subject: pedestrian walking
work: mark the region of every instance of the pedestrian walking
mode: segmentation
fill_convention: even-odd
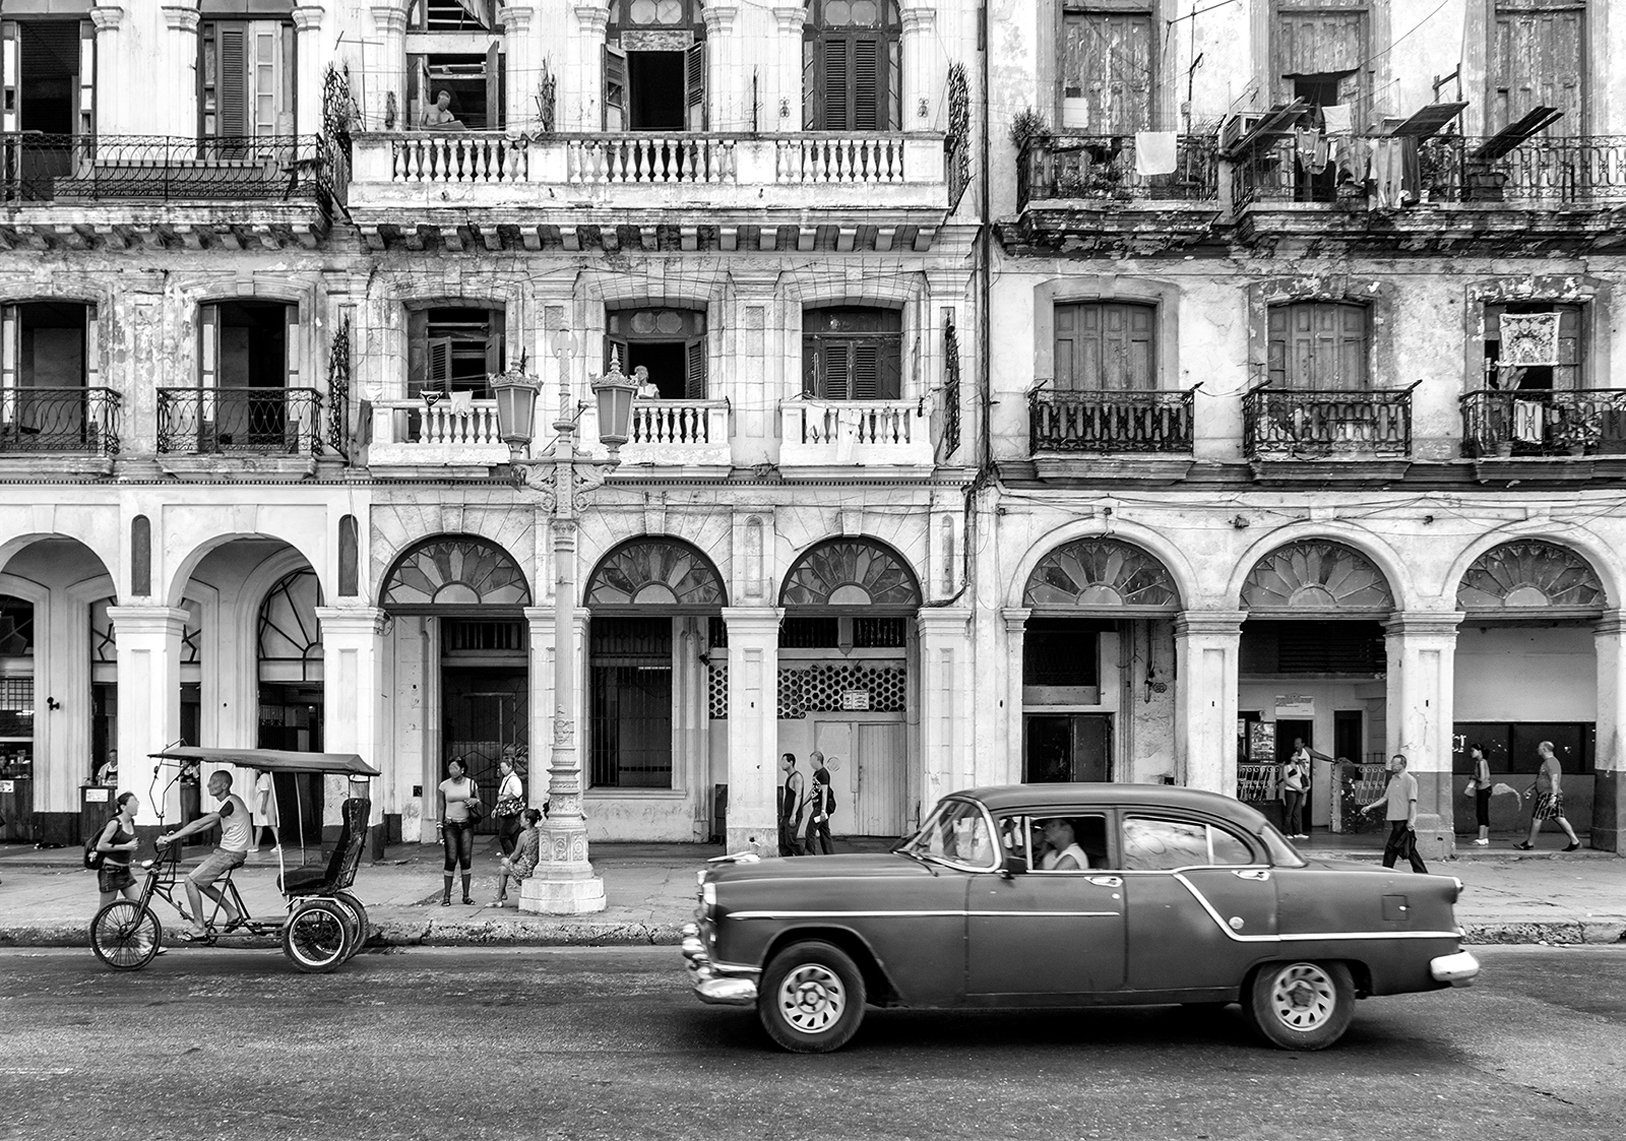
[[[259,771],[256,777],[253,796],[252,813],[254,824],[254,839],[249,850],[251,854],[259,853],[262,843],[271,854],[280,851],[281,847],[278,832],[280,821],[272,775],[269,771]]]
[[[1428,870],[1416,849],[1415,832],[1418,791],[1416,779],[1407,770],[1407,758],[1401,754],[1394,754],[1389,765],[1391,774],[1383,796],[1362,808],[1363,812],[1386,807],[1385,817],[1392,827],[1383,852],[1383,867],[1393,868],[1401,854],[1407,858],[1414,873],[1427,874]]]
[[[1530,830],[1526,840],[1514,846],[1527,851],[1535,848],[1535,840],[1544,821],[1551,819],[1559,824],[1571,842],[1562,851],[1571,852],[1580,848],[1578,836],[1564,814],[1561,786],[1561,768],[1551,741],[1543,741],[1538,744],[1538,754],[1541,760],[1536,779],[1524,792],[1524,798],[1528,799],[1534,794],[1536,798],[1532,811]]]
[[[1489,763],[1480,744],[1469,744],[1470,759],[1473,766],[1473,775],[1468,784],[1466,791],[1473,796],[1475,801],[1478,836],[1473,842],[1476,846],[1487,846],[1489,842],[1489,814],[1493,783],[1491,779]]]
[[[444,852],[442,906],[450,906],[454,873],[461,871],[462,903],[472,905],[471,888],[474,820],[469,806],[479,804],[476,784],[467,774],[463,759],[454,757],[447,764],[447,778],[440,783],[437,790],[440,811],[436,826],[442,840]]]
[[[834,810],[834,798],[829,769],[822,764],[822,756],[815,753],[819,760],[813,772],[804,844],[806,854],[834,854],[830,825],[830,817]]]
[[[805,781],[798,768],[796,754],[787,752],[782,755],[781,768],[784,775],[779,794],[779,855],[784,856],[803,855],[802,837],[806,808]]]
[[[138,846],[135,828],[135,816],[139,809],[139,800],[133,792],[124,792],[117,796],[115,813],[102,828],[93,849],[103,855],[98,871],[98,885],[100,893],[100,906],[106,906],[121,895],[132,901],[138,900],[140,894],[131,870],[131,859]]]
[[[543,813],[535,809],[526,809],[515,818],[521,822],[521,831],[516,835],[514,850],[502,859],[498,880],[498,890],[494,906],[506,908],[508,887],[511,881],[516,888],[533,872],[538,859],[540,839],[538,828]]]
[[[504,858],[512,856],[523,825],[522,814],[525,810],[525,796],[522,782],[517,772],[513,748],[508,746],[499,762],[500,781],[496,804],[493,811],[498,823],[498,839],[499,847]]]

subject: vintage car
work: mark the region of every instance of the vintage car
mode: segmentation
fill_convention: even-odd
[[[1480,965],[1462,946],[1452,907],[1463,886],[1456,878],[1303,858],[1261,813],[1221,795],[1174,787],[1100,784],[1051,784],[975,789],[945,796],[917,832],[886,853],[759,860],[755,855],[725,856],[700,873],[698,922],[685,927],[683,949],[697,996],[705,1003],[754,1007],[770,1038],[789,1051],[837,1050],[856,1033],[867,1005],[928,1009],[1240,1003],[1249,1023],[1277,1047],[1313,1051],[1338,1041],[1352,1019],[1354,999],[1470,984]]]

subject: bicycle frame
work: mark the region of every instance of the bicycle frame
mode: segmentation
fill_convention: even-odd
[[[175,891],[182,878],[179,873],[181,846],[174,842],[163,850],[148,866],[138,903],[139,908],[151,911],[153,896],[161,898],[187,923],[194,918],[187,913],[185,898],[177,899]],[[216,901],[204,893],[204,898],[215,905],[206,917],[197,917],[212,938],[217,934],[218,920],[228,904],[242,918],[237,926],[251,933],[262,934],[279,930],[287,919],[267,920],[255,919],[250,913],[233,879],[235,869],[228,869],[222,880],[213,885],[221,892],[222,898]]]

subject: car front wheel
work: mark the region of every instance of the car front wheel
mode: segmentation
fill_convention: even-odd
[[[865,1011],[866,993],[862,974],[849,956],[839,948],[821,940],[796,943],[776,954],[762,976],[757,1005],[760,1019],[769,1036],[786,1051],[807,1053],[835,1051],[847,1043],[857,1030]]]
[[[1269,1042],[1286,1050],[1319,1050],[1334,1044],[1344,1033],[1353,1017],[1354,991],[1351,973],[1343,963],[1302,961],[1266,964],[1255,973],[1244,1009],[1256,1030]]]

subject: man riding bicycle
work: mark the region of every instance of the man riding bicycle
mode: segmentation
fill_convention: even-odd
[[[190,873],[185,883],[188,900],[191,906],[189,939],[198,940],[208,937],[202,918],[202,895],[206,895],[224,909],[228,929],[244,918],[228,903],[221,890],[212,886],[218,878],[245,863],[252,835],[252,827],[249,809],[243,800],[230,790],[234,779],[229,771],[218,770],[209,777],[208,792],[220,802],[220,808],[176,830],[159,836],[157,844],[164,846],[218,825],[221,829],[220,843],[206,859]]]

